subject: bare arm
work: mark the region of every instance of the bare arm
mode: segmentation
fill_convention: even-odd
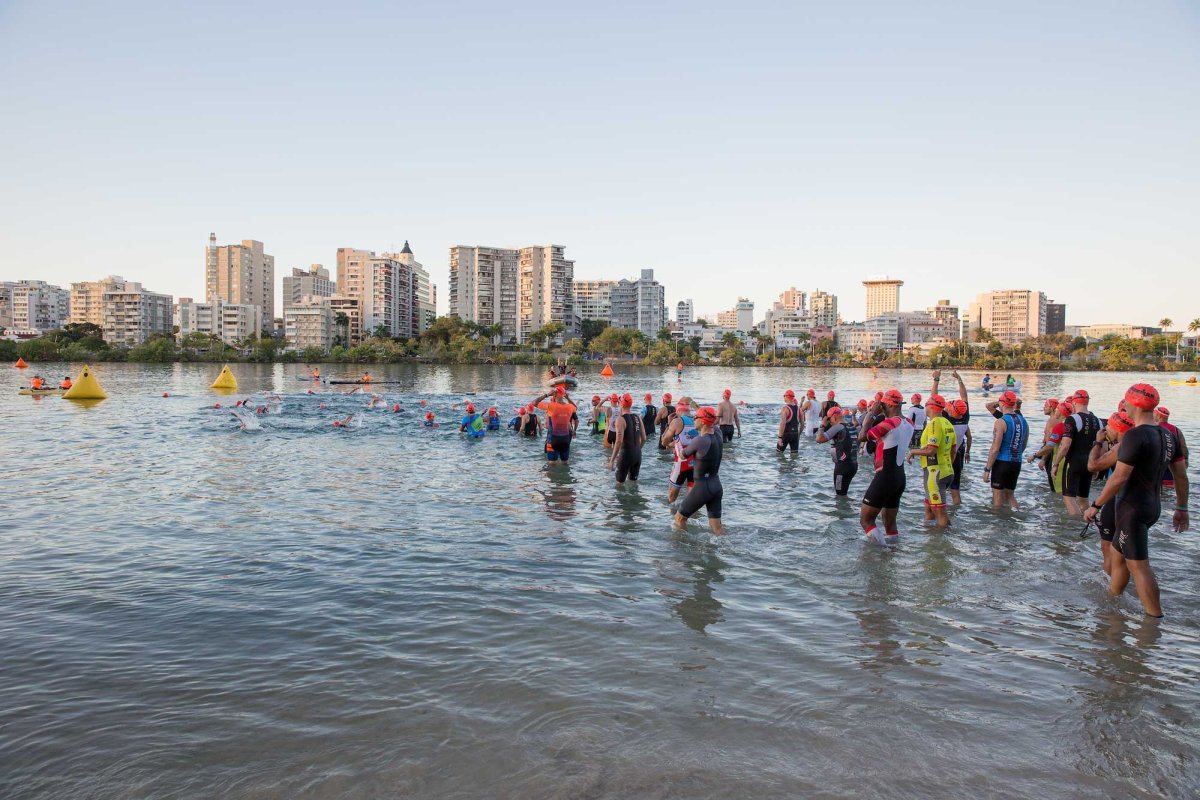
[[[616,418],[612,428],[615,433],[615,439],[610,457],[608,462],[608,466],[611,470],[615,463],[616,458],[622,447],[625,434],[625,420],[623,415]]]
[[[740,418],[736,407],[734,407],[734,422],[736,427],[737,435],[741,437]]]
[[[784,406],[780,412],[780,421],[778,427],[778,437],[782,440],[789,414],[789,410],[787,406]]]
[[[993,440],[989,452],[985,468],[985,472],[990,472],[998,455],[1005,432],[1007,427],[1003,420],[995,420],[993,428]]]
[[[1057,449],[1055,453],[1054,461],[1052,467],[1052,474],[1056,475],[1073,441],[1071,437],[1064,435],[1060,441]]]
[[[1171,463],[1170,468],[1175,481],[1176,501],[1176,506],[1173,518],[1173,529],[1177,532],[1186,531],[1190,526],[1190,522],[1187,509],[1189,494],[1186,459],[1181,459]]]
[[[964,383],[957,371],[953,371],[952,375],[956,380],[958,384],[959,394],[960,399],[965,403],[967,402],[967,391]]]
[[[1090,472],[1098,472],[1106,470],[1116,465],[1118,448],[1115,445],[1106,451],[1102,451],[1103,441],[1094,446],[1089,454],[1087,469]]]

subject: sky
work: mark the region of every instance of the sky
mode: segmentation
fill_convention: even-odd
[[[439,311],[446,312],[449,246],[563,244],[579,278],[629,278],[650,267],[666,288],[668,305],[689,297],[703,314],[731,307],[739,294],[755,300],[758,317],[789,286],[835,292],[844,319],[864,317],[863,277],[902,278],[901,309],[924,308],[945,297],[965,308],[980,291],[1033,288],[1067,305],[1067,324],[1184,322],[1200,316],[1200,2],[822,3],[310,3],[0,2],[0,280],[38,278],[62,285],[115,273],[176,296],[202,296],[204,251],[211,230],[222,244],[258,238],[275,257],[277,278],[315,262],[334,269],[338,246],[387,251],[408,241],[439,287]]]

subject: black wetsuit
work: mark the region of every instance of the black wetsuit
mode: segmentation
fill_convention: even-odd
[[[1175,437],[1168,431],[1157,425],[1139,425],[1124,434],[1118,449],[1118,462],[1132,467],[1131,473],[1117,495],[1114,512],[1116,534],[1113,543],[1126,559],[1140,561],[1148,559],[1148,530],[1159,518],[1161,511],[1160,493],[1163,470],[1176,460],[1178,446]]]
[[[721,519],[723,488],[718,475],[722,456],[722,443],[720,435],[713,433],[699,436],[684,449],[684,454],[693,456],[694,483],[681,505],[679,511],[686,520],[698,511],[701,506],[706,507],[709,519]]]
[[[832,455],[834,466],[834,483],[835,493],[840,496],[847,495],[850,484],[858,469],[857,456],[858,446],[857,429],[851,425],[844,423],[834,423],[825,431],[825,435],[831,444]]]
[[[670,444],[664,445],[661,440],[665,435],[669,426],[677,414],[675,408],[668,406],[666,409],[666,418],[659,423],[659,449],[665,450],[670,448]],[[653,430],[653,425],[646,430]]]
[[[642,458],[642,448],[639,442],[642,432],[642,419],[636,413],[627,413],[622,415],[625,426],[620,450],[617,456],[615,467],[616,471],[616,479],[617,483],[623,483],[627,480],[638,480]]]
[[[521,430],[522,434],[528,437],[534,437],[538,435],[539,429],[539,421],[537,415],[532,413],[526,415],[526,420],[522,429]]]
[[[1070,415],[1064,422],[1063,438],[1071,438],[1071,444],[1059,469],[1066,469],[1062,482],[1062,493],[1064,497],[1088,498],[1091,486],[1092,476],[1087,467],[1088,457],[1102,425],[1096,415],[1089,411]]]
[[[868,414],[862,426],[862,431],[869,431],[885,419],[887,417],[882,411],[877,414]],[[876,443],[868,438],[865,447],[867,453],[874,456],[876,449]]]
[[[799,405],[795,403],[785,403],[785,407],[790,411],[789,417],[784,424],[784,431],[777,443],[777,452],[784,452],[789,446],[794,453],[798,451],[800,415]]]
[[[643,429],[646,433],[647,437],[648,442],[656,427],[655,422],[657,414],[657,409],[652,403],[647,403],[642,414],[642,423]]]

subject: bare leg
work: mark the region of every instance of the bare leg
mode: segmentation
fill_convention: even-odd
[[[935,511],[937,522],[937,526],[942,529],[946,529],[950,527],[950,521],[948,511],[944,505],[942,505],[937,507]]]
[[[1065,507],[1071,516],[1075,516],[1082,517],[1083,512],[1077,498],[1065,496],[1063,498]]]
[[[687,518],[680,513],[676,513],[674,519],[675,528],[679,530],[687,530]]]
[[[709,517],[708,522],[710,530],[713,535],[721,536],[725,536],[725,530],[720,519]]]
[[[1019,507],[1013,490],[1004,490],[1004,496],[1006,503],[1010,506],[1012,510],[1018,510]]]
[[[860,507],[860,525],[865,533],[875,526],[880,509],[863,503]]]
[[[898,509],[889,508],[882,510],[881,514],[884,524],[885,533],[888,535],[898,535],[897,522]]]
[[[996,489],[992,489],[992,511],[999,511],[1004,504],[1004,490]]]
[[[680,492],[680,488],[674,486],[670,486],[668,493],[668,503],[673,504],[678,498]]]
[[[959,490],[951,490],[950,492],[952,500],[953,505],[957,506],[961,504],[961,494]]]
[[[1124,591],[1129,581],[1130,575],[1129,569],[1126,561],[1122,554],[1114,546],[1111,550],[1110,593],[1112,596],[1119,597]]]
[[[1126,565],[1132,574],[1139,597],[1146,613],[1151,616],[1161,617],[1163,613],[1161,608],[1159,587],[1157,583],[1156,577],[1147,560],[1125,560]]]

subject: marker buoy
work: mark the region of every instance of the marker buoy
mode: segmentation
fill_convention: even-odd
[[[600,374],[603,377],[610,377],[614,376],[614,372],[610,364],[606,363]]]
[[[64,393],[63,398],[75,400],[101,400],[106,399],[107,395],[92,372],[89,366],[85,365],[73,383],[71,388]]]
[[[236,390],[237,386],[237,382],[229,368],[228,365],[224,365],[216,380],[210,385],[209,389],[217,389]]]
[[[25,369],[28,367],[27,363],[20,356],[14,366],[14,368],[19,369]]]

